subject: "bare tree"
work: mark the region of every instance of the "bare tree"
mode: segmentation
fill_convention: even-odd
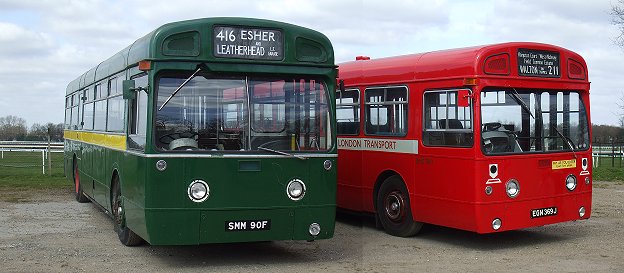
[[[617,4],[612,4],[611,9],[612,23],[618,27],[620,31],[620,34],[615,38],[615,42],[618,46],[623,47],[624,47],[624,0],[618,0]]]
[[[26,125],[26,121],[22,118],[10,115],[4,117],[0,117],[0,140],[21,140],[26,136],[27,132]]]
[[[28,133],[28,140],[32,140],[41,141],[47,140],[47,134],[48,134],[46,126],[38,123],[34,123],[31,127]]]

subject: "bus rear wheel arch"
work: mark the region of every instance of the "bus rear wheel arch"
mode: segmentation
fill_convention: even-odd
[[[376,213],[381,225],[388,234],[401,237],[409,237],[418,233],[421,229],[423,224],[419,222],[414,222],[410,205],[409,194],[404,182],[399,175],[393,175],[384,179],[379,188],[376,195]]]
[[[126,224],[125,208],[124,203],[123,196],[121,190],[120,180],[118,175],[114,172],[111,184],[111,213],[113,217],[115,229],[118,235],[120,241],[123,245],[128,246],[135,246],[139,245],[143,243],[143,239],[132,231]]]

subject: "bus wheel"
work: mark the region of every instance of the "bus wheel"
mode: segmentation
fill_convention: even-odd
[[[115,229],[122,244],[126,246],[133,246],[140,245],[143,241],[141,237],[136,234],[126,226],[126,222],[125,213],[119,180],[117,176],[113,180],[113,184],[111,206],[112,214],[114,219],[115,225]]]
[[[78,164],[74,158],[73,166],[74,182],[75,190],[74,192],[76,201],[80,203],[84,203],[89,202],[89,199],[84,195],[82,185],[80,182],[80,177],[78,168]]]
[[[390,235],[402,237],[409,237],[414,235],[419,232],[422,226],[422,223],[413,221],[410,205],[409,195],[405,185],[402,180],[398,175],[394,175],[383,181],[378,193],[376,202],[376,206],[378,217],[385,231]]]

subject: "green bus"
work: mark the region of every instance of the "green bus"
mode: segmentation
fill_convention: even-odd
[[[161,26],[74,80],[67,87],[65,122],[65,174],[74,186],[77,202],[94,202],[112,216],[120,241],[125,245],[138,245],[145,241],[153,245],[173,245],[282,240],[314,240],[331,238],[334,232],[336,188],[335,88],[337,72],[332,45],[326,36],[316,31],[286,23],[248,18],[207,18],[171,23]]]

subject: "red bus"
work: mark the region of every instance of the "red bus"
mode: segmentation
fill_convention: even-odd
[[[390,234],[404,237],[416,234],[424,223],[483,233],[499,232],[589,218],[592,204],[589,96],[589,84],[586,63],[581,56],[567,49],[547,44],[516,42],[439,51],[371,60],[367,57],[357,57],[356,61],[339,64],[339,79],[341,86],[336,95],[339,157],[337,204],[341,208],[353,211],[374,213],[379,224]]]

